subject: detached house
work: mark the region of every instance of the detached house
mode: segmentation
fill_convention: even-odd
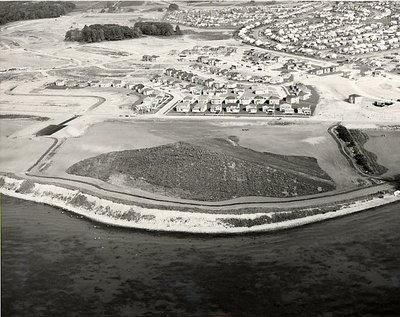
[[[348,99],[349,103],[358,104],[360,104],[362,101],[362,96],[361,96],[357,94],[351,94]]]
[[[277,96],[271,96],[268,101],[269,104],[272,105],[279,105],[280,101],[280,98]]]
[[[227,96],[225,99],[225,104],[233,104],[237,103],[237,97],[232,95],[231,96]]]
[[[218,113],[222,112],[222,104],[211,104],[210,111],[212,113]]]
[[[256,97],[255,95],[253,102],[254,100],[254,104],[259,105],[264,104],[266,102],[266,98],[263,96],[257,95]]]
[[[239,113],[241,109],[241,108],[239,104],[233,103],[235,104],[228,104],[226,107],[226,112],[229,113]]]
[[[247,105],[246,108],[246,112],[253,114],[257,113],[258,109],[256,104],[255,106],[254,104],[252,105]]]
[[[186,101],[181,101],[183,102],[178,103],[176,107],[176,111],[182,113],[188,113],[190,110],[190,103]]]
[[[262,111],[269,114],[274,114],[275,112],[275,107],[271,105],[265,105],[262,107]]]
[[[58,86],[65,86],[65,80],[59,79],[55,81],[55,85]]]
[[[222,104],[224,101],[224,97],[216,96],[215,96],[211,98],[211,104],[214,105]]]
[[[243,96],[239,97],[239,103],[242,105],[248,105],[252,102],[252,98],[250,97]]]
[[[280,105],[279,110],[280,111],[285,113],[285,114],[292,111],[293,110],[294,110],[290,104],[284,103]]]

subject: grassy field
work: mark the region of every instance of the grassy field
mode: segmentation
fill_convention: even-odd
[[[373,153],[377,157],[376,160],[377,163],[386,167],[387,171],[382,176],[393,177],[400,174],[400,130],[387,131],[389,130],[363,130],[362,132],[368,136],[368,139],[364,145],[364,148],[368,151]]]
[[[73,165],[66,172],[87,177],[97,178],[109,182],[119,182],[126,186],[138,187],[144,190],[188,199],[214,201],[249,196],[285,197],[312,194],[335,189],[335,187],[327,174],[320,169],[316,160],[310,157],[282,156],[274,154],[257,152],[240,146],[231,140],[221,139],[204,140],[204,146],[181,142],[144,149],[106,153],[99,156],[84,160]]]
[[[360,177],[341,154],[334,140],[326,131],[328,125],[302,124],[291,125],[289,130],[286,125],[271,125],[262,123],[219,121],[212,122],[200,121],[181,121],[171,120],[152,122],[132,119],[126,122],[107,122],[96,124],[89,128],[85,134],[80,137],[68,139],[52,158],[52,163],[45,174],[65,177],[69,176],[64,172],[73,164],[92,157],[111,152],[129,150],[144,149],[177,142],[185,142],[215,150],[219,147],[216,143],[204,142],[204,138],[208,140],[222,138],[226,139],[232,136],[236,136],[240,145],[245,148],[254,150],[257,155],[262,156],[262,152],[267,152],[279,155],[278,157],[302,156],[315,158],[323,171],[327,173],[339,189],[353,188],[359,183]],[[235,147],[236,153],[239,147]],[[268,157],[272,159],[272,154]]]
[[[386,172],[387,168],[377,163],[377,155],[365,149],[364,145],[369,139],[368,135],[362,131],[357,129],[350,129],[349,131],[351,136],[354,141],[357,152],[365,158],[365,165],[370,172],[375,175],[380,175]]]

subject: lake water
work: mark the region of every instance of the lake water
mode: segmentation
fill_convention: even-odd
[[[342,218],[276,233],[230,237],[217,237],[154,233],[116,228],[100,225],[55,208],[2,196],[2,316],[49,316],[54,317],[73,316],[86,317],[115,316],[250,316],[258,317],[305,316],[400,316],[400,203],[394,204]]]

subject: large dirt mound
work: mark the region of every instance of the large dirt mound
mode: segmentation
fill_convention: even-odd
[[[293,156],[282,156],[274,154],[257,152],[240,146],[231,141],[217,139],[201,145],[197,145],[181,142],[150,148],[107,153],[81,161],[71,166],[66,172],[73,174],[100,179],[107,182],[117,183],[121,185],[134,187],[166,195],[189,199],[214,201],[246,196],[288,197],[301,195],[314,194],[319,192],[333,190],[335,186],[328,176],[321,170],[314,158]]]

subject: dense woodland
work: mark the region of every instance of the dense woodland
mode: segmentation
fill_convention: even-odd
[[[54,2],[50,1],[40,2],[26,2],[7,1],[1,2],[0,9],[0,25],[15,21],[35,19],[48,18],[55,18],[66,14],[72,11],[76,7],[74,3],[70,2]]]
[[[90,43],[94,42],[109,41],[137,38],[143,35],[164,36],[181,35],[182,33],[177,25],[174,31],[172,24],[161,22],[137,22],[133,27],[123,26],[115,24],[96,24],[88,26],[86,24],[82,30],[76,29],[67,31],[65,38],[66,41],[74,41]]]

